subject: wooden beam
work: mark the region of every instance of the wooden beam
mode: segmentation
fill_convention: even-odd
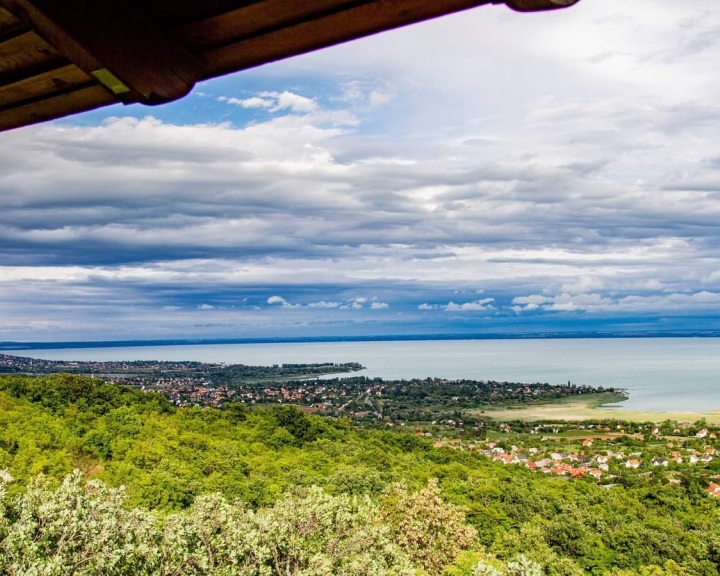
[[[19,34],[5,41],[0,43],[0,85],[6,76],[13,76],[19,71],[40,67],[50,64],[58,63],[63,61],[62,57],[55,50],[36,34],[28,31]]]
[[[529,12],[544,11],[565,8],[573,5],[580,0],[505,0],[505,3],[514,10],[522,12]]]
[[[52,67],[43,71],[35,69],[25,75],[17,78],[12,82],[5,82],[0,90],[0,108],[12,105],[19,105],[25,102],[35,99],[39,96],[51,96],[55,93],[64,92],[71,88],[91,84],[91,77],[72,64],[59,67]]]
[[[254,37],[203,52],[202,56],[206,63],[207,78],[249,68],[377,33],[482,5],[489,4],[491,0],[377,0],[350,8]]]
[[[23,27],[23,22],[6,10],[0,7],[0,42],[4,39],[7,34],[11,34]]]
[[[7,109],[0,107],[0,131],[8,130],[50,120],[112,104],[117,102],[113,96],[100,85],[95,84],[71,90],[67,92],[46,97]]]
[[[172,37],[169,32],[148,18],[147,13],[140,10],[127,0],[0,0],[1,4],[15,14],[22,14],[35,30],[85,72],[96,77],[110,92],[126,102],[139,101],[146,104],[157,104],[171,101],[186,95],[203,75],[204,68],[201,62]]]
[[[265,33],[279,30],[311,20],[320,18],[367,3],[374,0],[312,0],[266,0],[250,5],[239,7],[231,11],[193,23],[176,30],[178,37],[182,39],[183,43],[195,50],[205,50],[223,46]]]

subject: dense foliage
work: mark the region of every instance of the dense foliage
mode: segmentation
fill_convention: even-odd
[[[14,375],[0,377],[0,466],[17,480],[3,479],[2,538],[4,573],[13,574],[272,574],[277,557],[291,566],[290,574],[403,574],[415,569],[458,576],[482,574],[603,574],[622,576],[637,574],[671,574],[716,575],[720,570],[720,505],[690,473],[678,485],[642,475],[608,488],[589,480],[546,476],[521,467],[508,467],[471,452],[440,448],[413,434],[355,428],[348,422],[309,415],[291,406],[251,410],[235,403],[223,408],[175,408],[162,397],[76,376],[58,375],[35,379]],[[73,557],[78,569],[58,573],[52,562],[68,563]],[[93,481],[86,485],[73,471],[77,469]],[[34,573],[22,561],[39,563]],[[113,557],[93,557],[101,549]]]

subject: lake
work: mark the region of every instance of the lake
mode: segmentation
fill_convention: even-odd
[[[422,341],[225,344],[140,347],[6,351],[10,354],[54,360],[186,360],[264,365],[288,363],[342,362],[359,362],[368,368],[359,374],[393,379],[423,377],[490,379],[501,381],[567,383],[626,388],[630,393],[630,399],[622,404],[623,410],[707,412],[720,409],[720,338],[648,338],[644,339],[571,339]]]

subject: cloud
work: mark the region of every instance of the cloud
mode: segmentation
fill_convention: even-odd
[[[501,6],[489,6],[202,84],[202,96],[159,108],[121,107],[0,135],[0,334],[27,336],[132,332],[136,328],[148,336],[179,333],[280,334],[329,330],[401,332],[445,330],[471,333],[485,317],[499,326],[541,329],[544,323],[577,322],[586,317],[643,315],[659,324],[688,311],[714,322],[720,283],[720,172],[718,168],[720,79],[711,73],[720,54],[717,9],[709,0],[686,4],[608,0],[538,16],[517,15]],[[205,304],[221,309],[232,327],[197,327]],[[110,319],[113,329],[96,326],[100,317]]]
[[[540,310],[550,312],[566,312],[611,315],[648,315],[658,315],[682,313],[693,314],[704,312],[720,313],[720,293],[716,292],[701,291],[692,293],[672,293],[641,295],[633,294],[613,297],[596,293],[569,294],[563,293],[550,297],[536,295],[514,298],[512,310],[519,312],[530,312]]]
[[[257,97],[252,97],[244,99],[240,99],[233,97],[219,97],[218,100],[233,105],[239,106],[243,108],[272,108],[274,105],[274,100]]]
[[[495,302],[494,298],[486,298],[480,300],[462,303],[459,304],[451,301],[444,308],[445,310],[451,312],[480,311],[486,311],[495,309],[494,302]]]
[[[486,298],[484,299],[462,303],[458,303],[451,301],[444,305],[437,304],[423,303],[418,306],[418,310],[426,311],[429,310],[443,310],[449,312],[464,312],[487,311],[495,309],[495,298]]]
[[[308,308],[334,309],[339,308],[343,305],[339,302],[327,301],[320,301],[318,302],[314,302],[307,304]]]
[[[552,299],[541,295],[530,295],[532,296],[518,297],[513,298],[512,303],[515,305],[511,308],[517,312],[538,310],[542,306],[553,301]]]
[[[278,296],[272,296],[267,299],[267,304],[271,305],[278,305],[284,308],[293,308],[300,307],[300,305],[294,304],[291,303],[282,297]]]
[[[317,103],[313,99],[288,91],[279,92],[275,91],[264,91],[255,96],[243,99],[239,99],[235,97],[218,96],[218,101],[248,109],[265,109],[272,113],[287,110],[294,113],[308,113],[316,111],[318,107]]]

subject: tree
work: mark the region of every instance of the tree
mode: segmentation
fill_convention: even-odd
[[[150,574],[158,565],[156,520],[151,514],[136,510],[127,511],[124,507],[125,496],[123,489],[108,489],[100,481],[91,481],[83,486],[80,473],[77,471],[65,478],[60,487],[54,491],[48,479],[41,475],[30,483],[25,493],[15,500],[11,514],[3,507],[0,549],[0,572],[8,574],[41,574],[45,576],[87,576],[101,574],[108,576],[131,574]],[[0,496],[4,496],[7,484],[11,479],[6,473],[0,477]]]
[[[458,553],[475,542],[477,531],[465,523],[465,513],[461,508],[444,502],[441,498],[437,480],[432,478],[425,488],[416,493],[410,493],[405,485],[399,484],[391,486],[384,496],[381,505],[381,520],[390,525],[393,532],[393,539],[408,555],[414,563],[431,574],[439,574],[445,565],[454,561]]]

